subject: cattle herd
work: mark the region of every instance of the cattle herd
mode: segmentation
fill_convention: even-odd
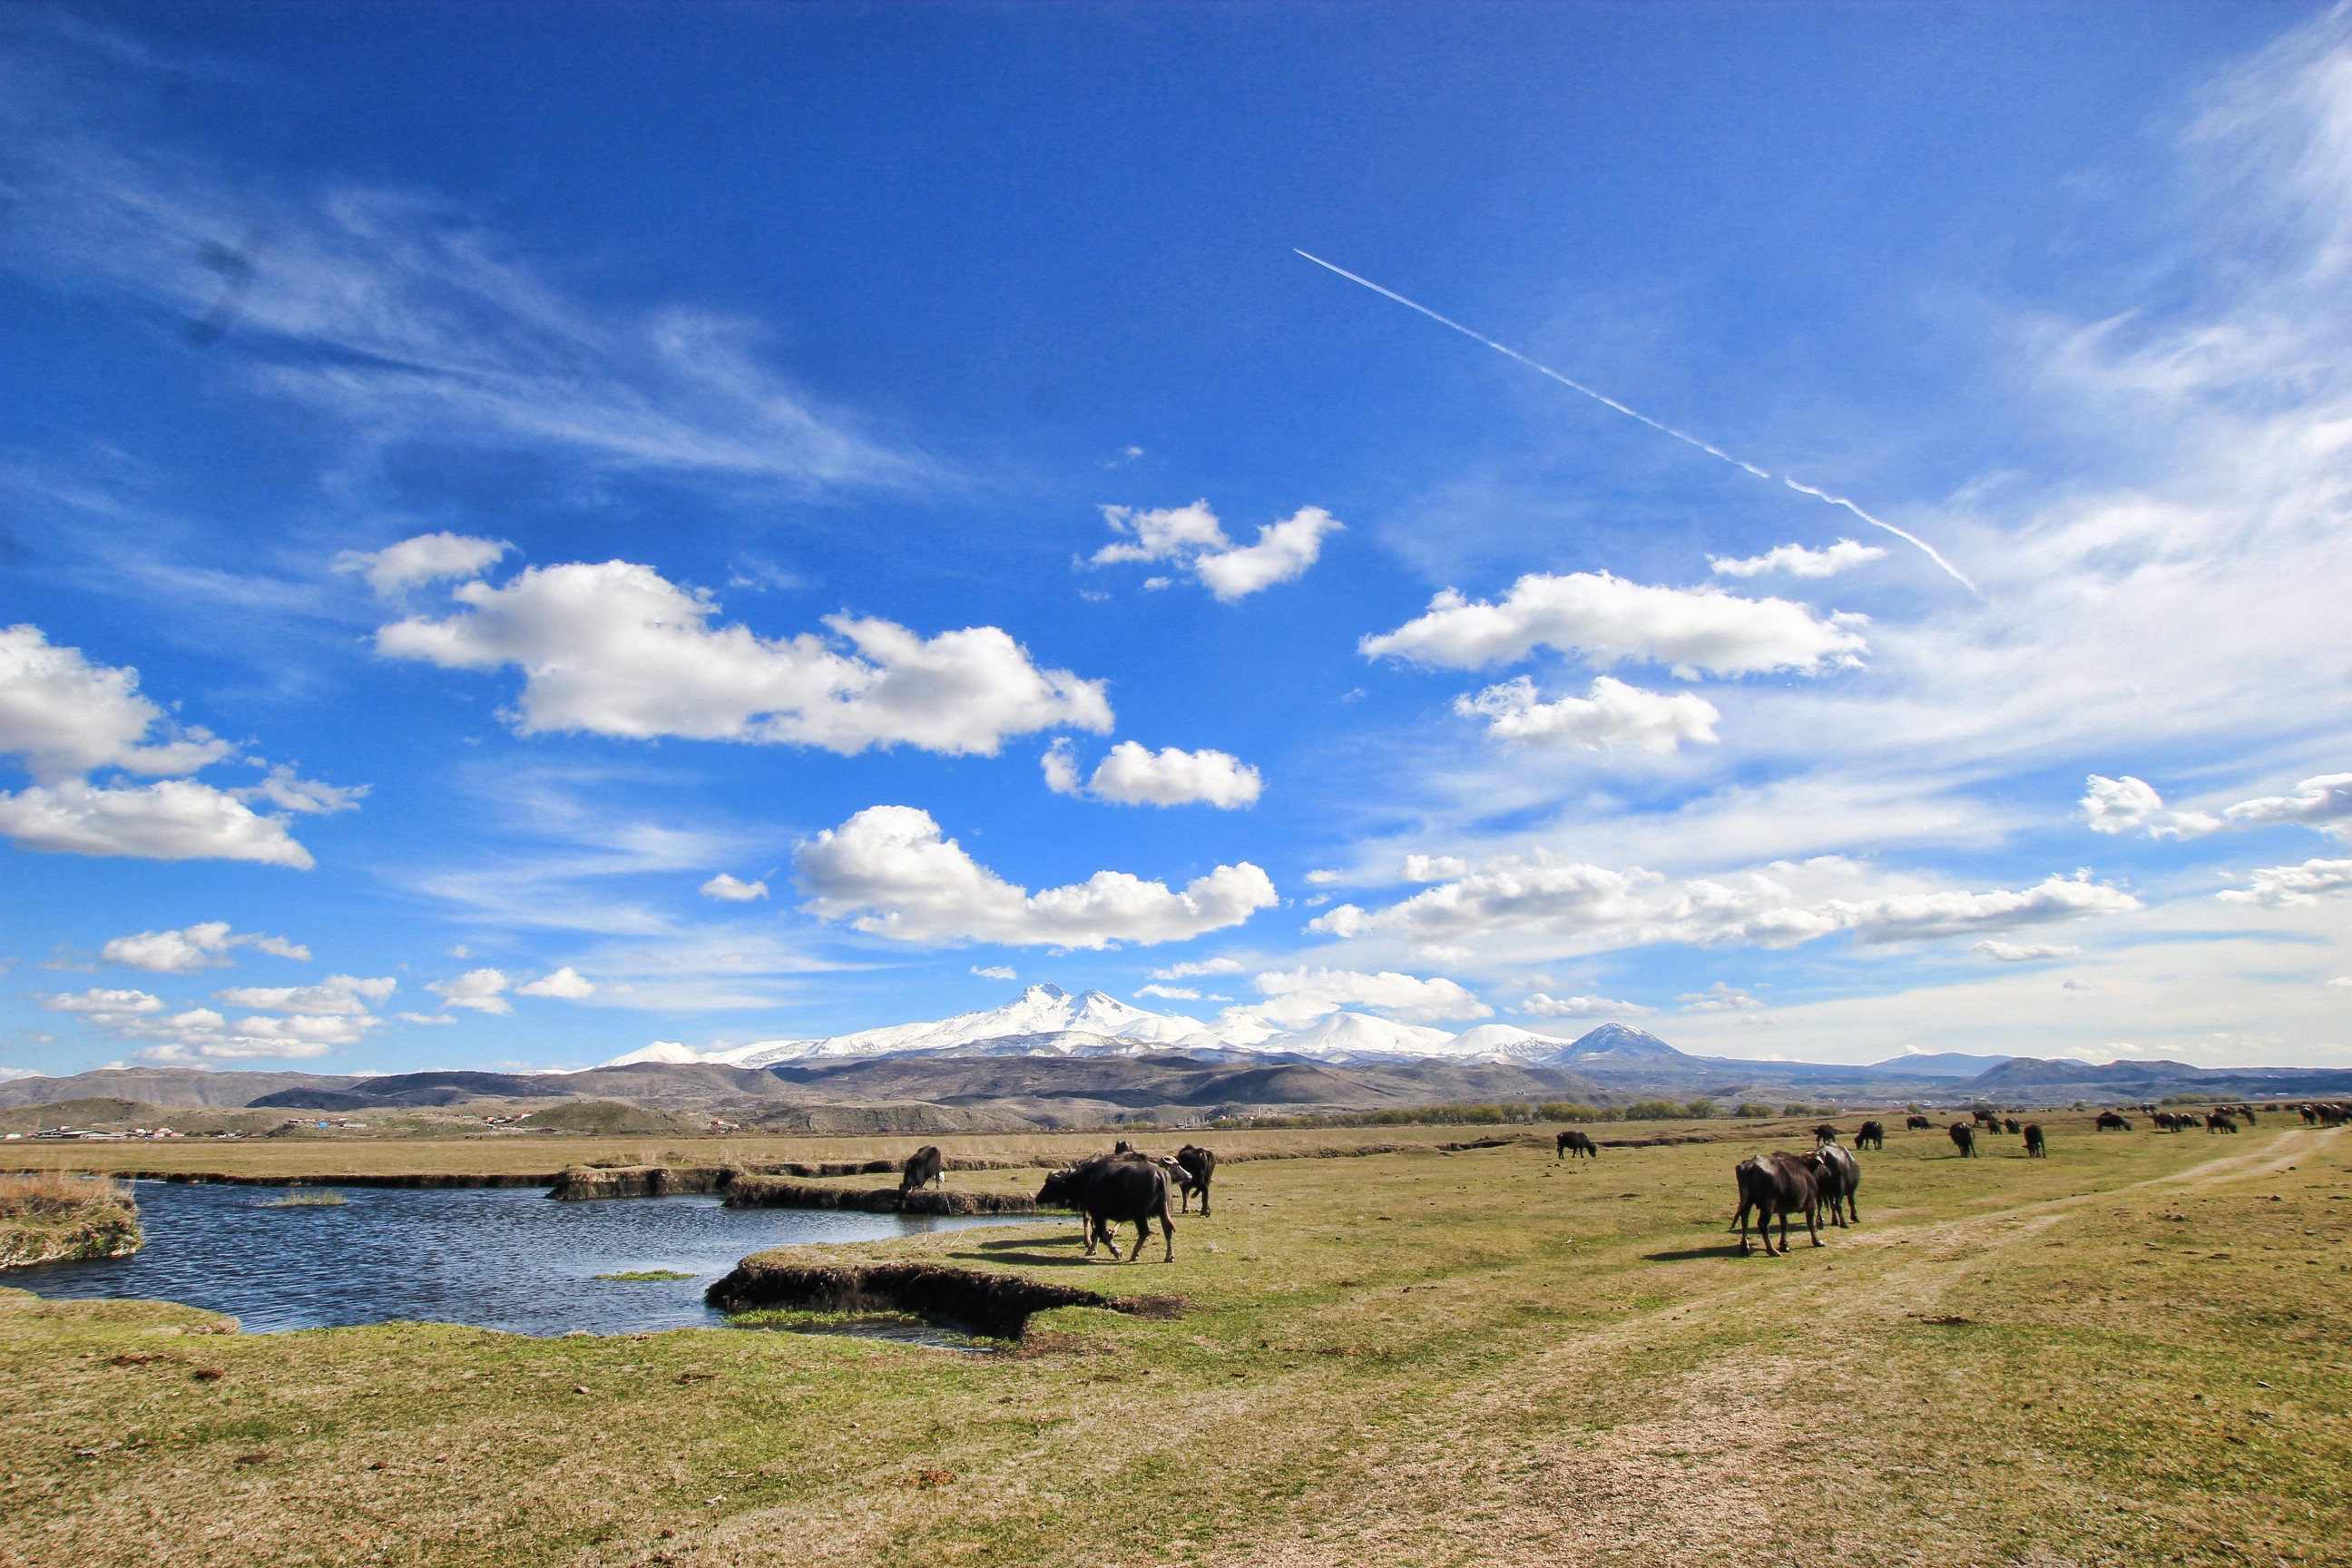
[[[1173,1194],[1185,1213],[1197,1194],[1206,1218],[1216,1157],[1210,1150],[1187,1143],[1172,1156],[1145,1154],[1122,1141],[1113,1150],[1051,1173],[1035,1196],[1039,1205],[1076,1210],[1082,1218],[1088,1258],[1101,1246],[1118,1257],[1118,1225],[1134,1223],[1138,1236],[1127,1261],[1139,1258],[1157,1219],[1163,1237],[1163,1261],[1173,1261],[1173,1230],[1169,1201]],[[1788,1251],[1790,1216],[1801,1216],[1816,1247],[1823,1218],[1840,1228],[1861,1222],[1856,1199],[1863,1172],[1855,1150],[1884,1150],[1885,1125],[1874,1120],[1861,1123],[1850,1150],[1839,1142],[1840,1129],[1827,1122],[1812,1128],[1816,1147],[1804,1154],[1777,1152],[1743,1158],[1734,1170],[1738,1205],[1733,1222],[1743,1256],[1751,1252],[1750,1216],[1768,1256]],[[1980,1108],[1946,1130],[1958,1158],[1976,1158],[1978,1133],[2020,1136],[2028,1158],[2046,1157],[2048,1142],[2040,1124]],[[2209,1133],[2231,1133],[2259,1121],[2255,1107],[2241,1103],[2194,1114],[2169,1112],[2151,1104],[2136,1107],[2158,1129],[2178,1134],[2202,1123]],[[926,1146],[904,1162],[900,1191],[905,1194],[929,1184],[943,1184],[944,1159],[938,1146]],[[2352,1101],[2326,1101],[2268,1109],[2296,1110],[2306,1125],[2335,1127],[2352,1121]],[[1555,1160],[1600,1156],[1590,1135],[1571,1127],[1556,1134]],[[2118,1110],[2098,1111],[2095,1130],[2129,1131],[2135,1124]],[[1906,1131],[1933,1131],[1933,1120],[1914,1110],[1906,1119]],[[1770,1229],[1777,1219],[1780,1232],[1777,1249]]]

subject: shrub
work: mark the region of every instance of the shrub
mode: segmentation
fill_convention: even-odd
[[[1681,1120],[1686,1113],[1685,1107],[1675,1102],[1661,1100],[1651,1100],[1635,1102],[1624,1108],[1623,1118],[1629,1121]]]
[[[1783,1117],[1802,1117],[1814,1114],[1814,1108],[1805,1104],[1792,1102],[1784,1105],[1780,1113]],[[1746,1114],[1746,1109],[1743,1105],[1741,1113]]]
[[[1712,1100],[1697,1099],[1689,1102],[1684,1109],[1684,1114],[1692,1119],[1710,1119],[1717,1115],[1717,1109]]]
[[[1601,1110],[1600,1121],[1611,1122],[1622,1121],[1627,1119],[1626,1113],[1622,1108],[1610,1107]]]
[[[1769,1119],[1774,1114],[1769,1106],[1742,1101],[1737,1108],[1735,1116],[1744,1119]],[[1802,1114],[1801,1108],[1790,1108],[1785,1114]]]
[[[1537,1106],[1538,1118],[1542,1121],[1578,1123],[1591,1122],[1601,1119],[1602,1113],[1594,1106],[1580,1102],[1565,1101],[1549,1101]]]

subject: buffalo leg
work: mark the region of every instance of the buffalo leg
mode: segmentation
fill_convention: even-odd
[[[1173,1230],[1172,1224],[1166,1211],[1163,1198],[1159,1210],[1159,1214],[1165,1247],[1163,1262],[1172,1263],[1172,1239]]]

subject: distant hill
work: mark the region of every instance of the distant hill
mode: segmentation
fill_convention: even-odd
[[[1901,1056],[1871,1064],[1871,1070],[1902,1074],[1917,1077],[1964,1079],[1973,1077],[2015,1058],[2004,1056],[1977,1055],[1957,1052],[1922,1053]]]

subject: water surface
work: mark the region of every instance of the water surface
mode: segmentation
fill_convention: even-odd
[[[716,1195],[557,1202],[539,1189],[284,1188],[142,1182],[135,1185],[146,1245],[131,1258],[51,1264],[6,1271],[0,1282],[55,1299],[161,1299],[235,1315],[248,1331],[265,1332],[407,1320],[448,1321],[541,1336],[580,1331],[605,1334],[722,1325],[725,1316],[703,1305],[703,1291],[749,1253],[777,1245],[867,1241],[1002,1222],[1001,1216],[950,1217],[774,1209],[727,1210]],[[691,1277],[669,1281],[601,1281],[595,1275],[672,1269]],[[289,1194],[338,1190],[341,1205],[273,1206]]]

